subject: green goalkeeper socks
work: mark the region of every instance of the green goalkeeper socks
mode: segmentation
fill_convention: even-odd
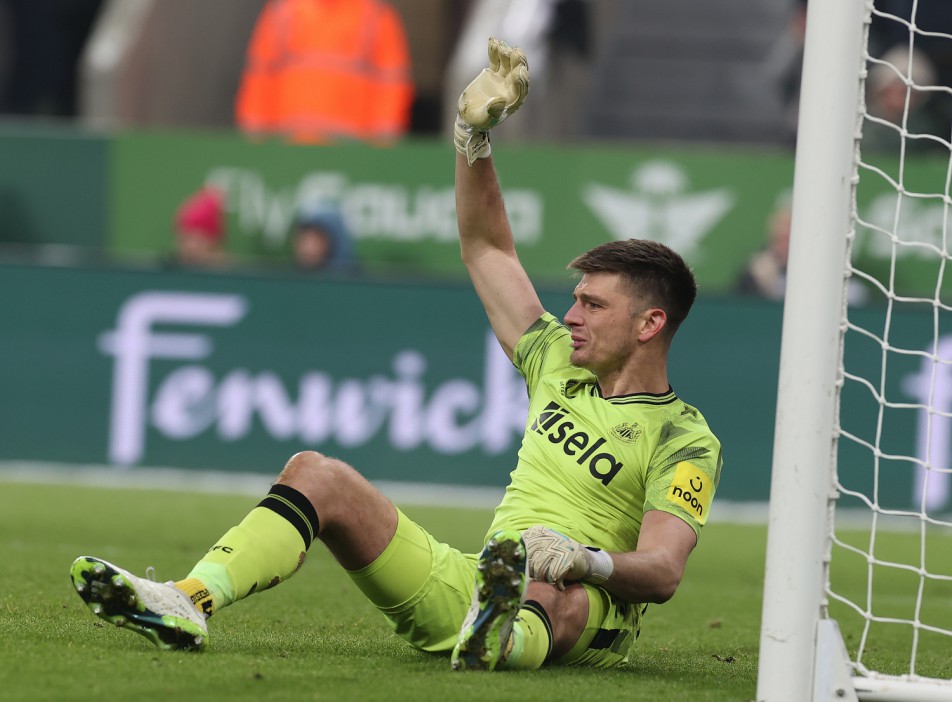
[[[500,667],[506,669],[536,669],[541,667],[551,653],[552,647],[551,625],[547,614],[543,608],[532,599],[524,603],[514,624],[510,649],[505,659],[500,663]]]
[[[293,575],[303,564],[307,550],[319,532],[318,517],[309,500],[301,493],[286,485],[276,483],[269,493],[247,516],[241,523],[227,532],[192,569],[185,580],[176,583],[207,616],[219,609],[258,591],[270,588]]]

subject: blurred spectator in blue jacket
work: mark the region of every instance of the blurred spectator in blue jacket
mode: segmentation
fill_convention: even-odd
[[[292,256],[295,267],[302,271],[333,271],[352,272],[357,270],[357,262],[351,237],[348,229],[338,210],[324,203],[305,203],[299,210],[293,226],[291,240]]]

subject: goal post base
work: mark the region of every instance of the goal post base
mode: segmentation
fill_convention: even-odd
[[[813,702],[858,702],[859,699],[855,690],[851,664],[837,622],[830,619],[822,619],[818,621]]]
[[[816,656],[814,682],[813,702],[949,702],[952,698],[952,681],[917,679],[912,676],[887,677],[873,673],[868,676],[855,676],[837,621],[829,619],[821,619],[817,626]]]
[[[858,699],[862,702],[948,702],[952,697],[952,681],[946,682],[939,681],[933,682],[925,680],[912,680],[907,677],[893,679],[869,677],[856,677],[853,681]]]

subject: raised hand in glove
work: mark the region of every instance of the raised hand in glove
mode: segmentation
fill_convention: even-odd
[[[469,166],[477,159],[487,157],[491,154],[488,132],[521,106],[529,92],[529,77],[527,61],[524,53],[519,48],[511,47],[501,40],[490,38],[488,51],[490,66],[482,71],[463,91],[458,102],[458,113],[454,130],[454,140],[457,151],[465,157]]]
[[[539,581],[545,581],[564,590],[565,582],[586,581],[596,584],[604,583],[612,573],[614,565],[609,553],[585,546],[553,529],[541,526],[534,526],[523,532],[522,536],[527,550],[529,577]]]

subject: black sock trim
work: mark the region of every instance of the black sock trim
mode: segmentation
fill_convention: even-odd
[[[552,653],[553,643],[553,637],[551,621],[546,611],[538,601],[532,600],[526,600],[521,608],[528,609],[540,617],[544,624],[548,638],[548,646],[545,660],[548,660]]]
[[[305,545],[307,550],[319,533],[319,522],[317,514],[312,504],[303,494],[291,487],[283,484],[274,484],[267,495],[258,505],[274,512],[289,522],[300,533]]]

